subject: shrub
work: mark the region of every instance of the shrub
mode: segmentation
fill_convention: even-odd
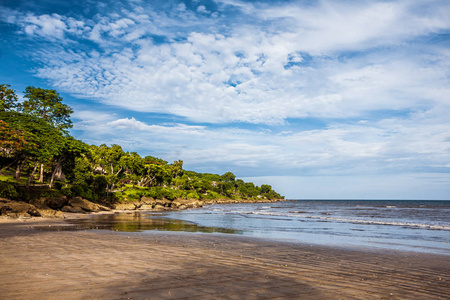
[[[62,187],[61,189],[61,193],[64,195],[68,197],[72,197],[72,194],[71,187],[69,186],[65,187]]]
[[[4,182],[0,182],[0,197],[11,199],[15,199],[19,197],[19,194],[16,189],[15,186],[9,183]]]
[[[212,191],[209,191],[207,197],[206,195],[206,199],[217,199],[224,198],[219,194],[217,193]]]
[[[153,199],[161,199],[163,198],[163,194],[160,187],[154,187],[149,189],[148,189],[143,192],[143,196],[155,198]]]
[[[186,197],[188,199],[200,199],[200,196],[195,192],[191,192],[187,194]]]
[[[83,187],[80,185],[74,185],[70,188],[72,196],[81,196],[84,192]]]

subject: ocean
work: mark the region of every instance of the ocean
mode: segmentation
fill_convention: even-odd
[[[150,218],[155,218],[176,224],[184,224],[185,231],[211,232],[237,234],[274,240],[306,244],[323,245],[339,247],[385,249],[434,253],[450,255],[450,201],[370,200],[300,200],[270,203],[210,205],[199,209],[168,212],[159,215],[151,214]]]
[[[270,203],[251,203],[210,205],[197,209],[177,211],[149,212],[135,212],[94,215],[90,218],[68,221],[76,224],[78,229],[107,229],[119,231],[150,233],[156,231],[175,231],[191,233],[230,234],[261,238],[276,241],[357,249],[376,249],[410,251],[450,255],[450,201],[416,201],[404,200],[400,201],[374,200],[299,200]]]

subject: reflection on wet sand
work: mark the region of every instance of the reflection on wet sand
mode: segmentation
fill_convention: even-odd
[[[239,230],[224,228],[200,226],[191,222],[180,220],[167,218],[162,214],[149,214],[138,212],[131,213],[121,213],[94,215],[89,218],[83,219],[74,219],[66,221],[73,226],[61,226],[43,227],[38,229],[45,230],[75,230],[98,229],[102,229],[126,232],[140,232],[148,230],[169,231],[199,232],[208,233],[243,234],[243,232]]]

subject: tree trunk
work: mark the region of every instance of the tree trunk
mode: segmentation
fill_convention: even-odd
[[[33,170],[30,175],[28,181],[27,186],[29,186],[30,185],[32,180],[33,180],[34,176],[35,173],[38,165],[38,163],[35,163]]]
[[[40,174],[39,181],[37,182],[42,183],[44,182],[44,164],[41,163],[40,166]]]
[[[19,180],[20,176],[21,168],[21,162],[18,162],[15,174],[15,179],[18,180]]]
[[[54,180],[55,177],[58,172],[60,172],[61,167],[61,163],[63,160],[62,156],[60,157],[59,157],[55,168],[53,172],[52,173],[51,179],[49,184],[49,188],[52,188]]]
[[[23,166],[25,162],[23,160],[22,162],[18,162],[15,174],[15,179],[18,180],[20,179],[20,174]]]

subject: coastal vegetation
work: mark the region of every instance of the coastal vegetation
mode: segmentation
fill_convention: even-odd
[[[194,199],[206,201],[217,199],[252,200],[257,201],[282,199],[281,195],[274,191],[270,185],[257,186],[250,182],[245,182],[230,172],[220,175],[183,170],[183,160],[178,160],[170,163],[160,158],[149,156],[141,157],[138,153],[125,151],[120,145],[89,145],[71,136],[68,130],[73,126],[70,116],[73,111],[71,107],[63,103],[62,97],[54,90],[31,87],[27,87],[24,92],[24,100],[20,102],[16,93],[9,85],[0,84],[0,198],[29,201],[41,197],[62,197],[73,198],[77,197],[104,204],[133,202],[143,199],[164,199],[170,201],[177,199]]]

